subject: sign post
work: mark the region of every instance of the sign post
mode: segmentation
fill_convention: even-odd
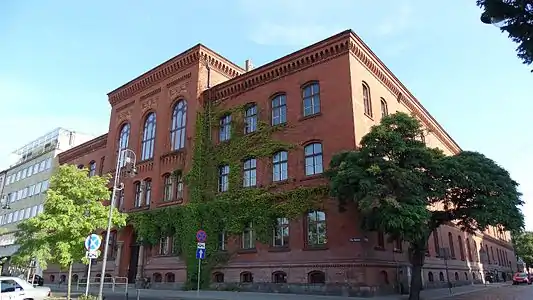
[[[204,258],[205,260],[206,247],[205,242],[207,238],[207,235],[205,231],[201,230],[199,230],[196,235],[197,243],[196,257],[198,260],[198,264],[197,285],[197,297],[199,297],[200,284],[201,270],[201,262]]]
[[[99,254],[99,249],[101,245],[102,240],[100,236],[96,234],[92,234],[88,236],[87,237],[84,244],[87,251],[86,252],[86,257],[89,259],[87,275],[87,280],[86,285],[85,296],[88,296],[90,281],[90,277],[92,262],[92,260],[98,258]]]

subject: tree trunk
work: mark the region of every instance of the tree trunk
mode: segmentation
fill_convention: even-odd
[[[410,260],[412,265],[412,272],[411,283],[410,287],[409,300],[420,300],[420,293],[422,289],[422,268],[424,263],[425,257],[425,249],[421,249],[417,247],[416,249],[412,249],[412,252],[410,256]]]
[[[71,298],[71,293],[72,275],[73,265],[72,261],[69,265],[69,268],[67,282],[67,299],[70,300]],[[89,284],[88,282],[87,284]]]

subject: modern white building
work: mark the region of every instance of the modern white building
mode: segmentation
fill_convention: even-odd
[[[45,198],[49,184],[49,180],[58,164],[57,155],[62,152],[90,140],[93,136],[78,133],[61,128],[57,128],[22,147],[14,152],[19,158],[17,162],[3,173],[3,188],[0,188],[0,197],[2,205],[0,212],[0,259],[10,258],[19,248],[15,243],[14,233],[17,229],[18,223],[26,219],[34,217],[43,211]],[[3,273],[9,272],[8,268],[4,268]]]

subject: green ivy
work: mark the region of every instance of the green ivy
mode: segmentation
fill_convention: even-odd
[[[266,243],[270,241],[273,227],[277,217],[299,218],[307,211],[321,207],[321,200],[328,193],[327,186],[303,187],[284,192],[271,191],[273,187],[242,188],[242,160],[253,157],[257,159],[270,157],[277,151],[294,149],[295,145],[273,140],[272,133],[285,130],[286,126],[272,126],[260,122],[256,132],[244,135],[244,112],[247,107],[243,105],[227,110],[222,110],[211,104],[206,104],[203,110],[197,114],[192,168],[184,178],[189,190],[189,202],[185,205],[169,207],[131,214],[130,219],[140,240],[149,245],[157,245],[160,238],[168,236],[174,236],[174,246],[179,248],[177,252],[187,263],[187,288],[196,287],[198,261],[196,259],[196,232],[202,228],[208,235],[206,246],[206,259],[202,261],[201,285],[206,288],[210,282],[212,269],[227,262],[231,254],[219,249],[219,233],[224,232],[228,236],[241,234],[245,227],[252,221],[258,241]],[[217,144],[212,142],[212,133],[218,132],[219,118],[230,113],[232,117],[231,140]],[[218,193],[218,166],[225,164],[230,165],[229,190],[223,193]],[[181,170],[176,170],[173,175],[181,175]]]

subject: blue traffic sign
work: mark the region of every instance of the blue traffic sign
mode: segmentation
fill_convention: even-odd
[[[205,249],[201,249],[199,247],[196,251],[196,258],[201,260],[205,259],[205,254],[206,250]]]
[[[95,234],[90,234],[85,240],[85,247],[87,250],[88,251],[93,252],[99,249],[101,245],[101,238],[99,235]]]
[[[198,230],[196,234],[196,238],[198,242],[205,242],[207,238],[207,235],[205,231],[203,230]]]

